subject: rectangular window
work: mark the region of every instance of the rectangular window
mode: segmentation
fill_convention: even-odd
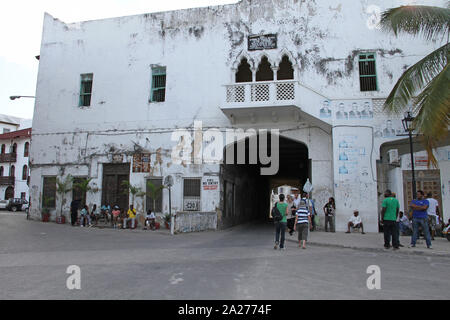
[[[152,83],[150,101],[153,102],[164,102],[165,100],[166,78],[166,68],[164,67],[154,67],[156,68],[152,68]]]
[[[7,133],[10,132],[10,129],[4,128],[3,129],[3,133]]]
[[[201,178],[185,178],[183,186],[183,211],[200,211],[200,204],[201,182]]]
[[[162,190],[158,191],[155,191],[155,194],[152,194],[151,189],[148,185],[147,183],[146,186],[147,193],[146,198],[146,206],[147,210],[150,210],[156,213],[161,213],[162,211]],[[151,178],[151,179],[146,180],[151,182],[155,188],[159,188],[162,184],[162,178]],[[153,197],[155,197],[155,201],[153,201]]]
[[[79,106],[90,106],[91,101],[92,89],[93,79],[93,75],[92,73],[90,74],[82,74],[81,77],[80,93]]]
[[[42,204],[43,209],[44,208],[48,208],[53,209],[56,207],[56,177],[44,177],[43,180]]]
[[[365,53],[359,55],[359,63],[360,85],[360,91],[376,91],[377,89],[376,67],[375,60],[375,53]]]
[[[21,192],[21,199],[26,200],[26,192]]]

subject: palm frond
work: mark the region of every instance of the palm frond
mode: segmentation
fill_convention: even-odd
[[[388,9],[382,13],[380,23],[381,29],[387,32],[393,31],[396,36],[401,32],[404,32],[409,34],[422,36],[427,40],[432,40],[439,36],[449,32],[450,28],[450,9],[432,6],[422,6],[413,5],[409,6],[402,6],[395,8]]]
[[[423,134],[423,138],[422,141],[428,154],[429,164],[432,163],[434,167],[437,167],[437,161],[432,152],[432,150],[439,141],[447,137],[450,124],[450,90],[448,89],[450,80],[450,68],[448,64],[444,68],[426,87],[417,97],[414,104],[415,106],[414,112],[417,114],[414,125],[418,132]]]
[[[450,44],[446,44],[434,51],[406,70],[399,79],[385,102],[384,109],[389,113],[400,113],[410,104],[414,96],[430,83],[448,64],[450,48]]]

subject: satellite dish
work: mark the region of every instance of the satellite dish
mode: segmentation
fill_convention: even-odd
[[[170,174],[169,176],[166,176],[164,180],[164,184],[166,187],[170,187],[173,186],[174,182],[173,178]]]

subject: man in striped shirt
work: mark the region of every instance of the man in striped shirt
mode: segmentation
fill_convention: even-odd
[[[307,203],[304,199],[302,199],[299,206],[298,211],[297,209],[294,227],[294,231],[297,230],[298,232],[298,236],[299,246],[306,250],[306,244],[308,233],[309,225],[311,225],[311,216],[308,204]],[[303,244],[302,246],[302,242],[303,240]]]

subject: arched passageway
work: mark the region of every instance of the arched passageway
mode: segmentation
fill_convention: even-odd
[[[222,199],[221,204],[221,215],[218,222],[220,228],[225,228],[255,220],[268,221],[270,208],[271,190],[277,186],[288,185],[300,188],[306,182],[307,178],[311,178],[311,168],[307,146],[300,142],[279,135],[278,148],[279,160],[278,171],[272,175],[262,175],[260,169],[270,167],[270,164],[263,164],[259,155],[256,164],[250,155],[251,150],[255,156],[260,154],[261,136],[256,135],[256,143],[249,138],[229,145],[224,149],[224,160],[228,152],[234,153],[233,162],[225,161],[221,168]],[[267,148],[269,157],[276,155],[271,144],[271,137],[268,133],[267,138],[268,144]],[[238,149],[245,150],[245,160],[244,164],[238,164]]]

